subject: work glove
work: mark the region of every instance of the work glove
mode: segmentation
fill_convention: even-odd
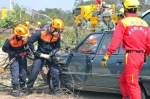
[[[107,53],[103,58],[101,62],[101,66],[105,68],[107,67],[107,61],[110,57]]]
[[[150,55],[146,54],[144,56],[144,64],[148,63],[147,62],[148,56]]]
[[[50,58],[51,57],[55,55],[55,53],[53,51],[49,53]]]
[[[35,51],[33,52],[34,56],[39,57],[40,57],[40,54],[42,53]]]

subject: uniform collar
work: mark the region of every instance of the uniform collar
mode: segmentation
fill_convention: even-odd
[[[135,13],[129,13],[125,16],[128,17],[137,17],[137,14]]]
[[[20,38],[19,38],[16,34],[16,40],[18,41],[22,39]]]

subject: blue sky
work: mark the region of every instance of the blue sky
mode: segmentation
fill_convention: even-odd
[[[25,7],[26,7],[37,10],[42,10],[40,9],[44,10],[46,8],[60,8],[64,10],[64,11],[68,10],[72,10],[75,0],[12,0],[12,2],[16,3]],[[0,8],[6,7],[4,8],[9,8],[9,0],[0,0]]]

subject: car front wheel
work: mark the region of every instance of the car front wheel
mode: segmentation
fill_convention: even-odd
[[[50,75],[50,70],[47,75],[47,82],[49,86],[50,91],[53,92],[54,88],[52,82],[52,77]],[[60,90],[62,86],[63,86],[61,82],[61,80],[59,80],[59,85],[58,86]]]

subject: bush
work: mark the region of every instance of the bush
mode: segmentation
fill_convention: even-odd
[[[66,29],[65,27],[64,33],[62,35],[62,40],[68,44],[69,45],[76,45],[76,36],[75,29],[71,27],[67,27]],[[79,31],[78,29],[78,42],[82,41],[88,34],[86,31],[82,30]],[[62,46],[64,46],[63,43]]]
[[[15,15],[12,13],[13,14],[9,15],[4,19],[1,19],[0,22],[0,27],[2,28],[6,28],[10,26],[16,22],[17,22]]]
[[[1,35],[0,36],[0,47],[2,47],[6,39],[6,37]]]

